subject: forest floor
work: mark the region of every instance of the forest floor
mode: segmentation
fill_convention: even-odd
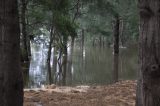
[[[86,86],[66,87],[59,87],[54,85],[48,86],[44,88],[40,89],[25,89],[24,92],[24,106],[135,106],[136,90],[136,81],[130,81],[126,80],[128,81],[121,81],[117,83],[111,85],[101,86]]]

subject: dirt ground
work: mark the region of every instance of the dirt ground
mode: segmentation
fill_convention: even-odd
[[[86,86],[66,87],[59,87],[54,85],[43,87],[45,88],[37,89],[25,89],[24,98],[24,106],[135,106],[135,100],[136,96],[135,91],[136,85],[136,81],[123,81],[116,83],[116,84],[104,86]]]

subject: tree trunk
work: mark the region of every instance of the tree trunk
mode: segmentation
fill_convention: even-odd
[[[84,46],[84,29],[82,29],[82,37],[81,41],[82,39],[81,44],[81,49],[82,61],[83,59]]]
[[[26,0],[21,0],[21,17],[20,15],[21,21],[21,26],[22,40],[22,57],[24,61],[29,61],[29,56],[31,55],[30,51],[31,53],[30,48],[30,43],[29,36],[27,36],[26,21],[26,7],[27,9],[26,5],[27,7]]]
[[[92,41],[92,45],[94,48],[95,44],[95,38],[93,38]]]
[[[68,78],[71,85],[72,83],[72,63],[73,57],[74,47],[75,37],[72,37],[71,45],[70,54],[68,58],[68,72],[69,78]]]
[[[139,78],[137,82],[136,96],[136,106],[143,106],[142,99],[142,75],[139,70],[138,76]]]
[[[115,18],[114,28],[113,26],[114,30],[113,28],[114,33],[113,31],[114,35],[113,37],[114,41],[113,56],[113,80],[114,82],[118,82],[118,71],[119,57],[119,22],[120,24],[119,20],[119,16],[117,15],[113,18]]]
[[[62,83],[64,87],[66,84],[66,78],[67,66],[67,54],[64,54],[63,59],[63,68],[62,79]]]
[[[99,36],[99,43],[100,49],[102,46],[102,38],[103,37]]]
[[[140,86],[142,90],[142,106],[160,106],[160,14],[160,1],[158,0],[139,0],[140,18],[140,32],[139,53],[140,69],[140,73],[142,74],[140,79],[142,79],[141,86]]]
[[[53,72],[55,73],[54,76],[55,74],[54,80],[56,83],[56,78],[57,66],[57,50],[55,46],[54,48],[53,61]]]
[[[59,85],[62,83],[60,82],[62,78],[62,48],[59,49],[58,62],[57,60],[58,68],[58,73],[56,75],[55,79],[55,83]]]
[[[121,25],[120,30],[120,37],[121,45],[123,48],[124,44],[124,35],[123,37],[124,29],[124,22],[122,18],[121,23],[120,27]]]
[[[53,38],[53,26],[52,24],[50,31],[51,29],[50,34],[50,38],[48,52],[47,62],[48,68],[49,82],[49,84],[52,84],[53,80],[52,81],[51,70],[51,62],[50,64],[51,60],[51,54],[52,50]]]
[[[0,106],[23,106],[23,83],[22,72],[20,69],[20,32],[18,15],[17,0],[1,0],[0,3]]]
[[[28,71],[23,72],[23,78],[24,88],[28,88],[29,86],[29,70],[28,72],[29,69],[26,70]]]
[[[67,47],[67,43],[68,37],[64,36],[63,39],[64,49],[63,54],[64,54],[63,58],[62,67],[63,67],[62,72],[63,70],[62,75],[62,82],[63,86],[66,85],[66,79],[67,65],[67,60],[68,56]]]
[[[102,43],[104,49],[105,46],[105,37],[103,35],[103,40]]]

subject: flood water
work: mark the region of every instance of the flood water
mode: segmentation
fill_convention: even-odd
[[[72,62],[70,62],[71,54],[70,48],[68,48],[68,66],[64,80],[66,81],[65,85],[69,86],[76,85],[100,85],[109,84],[113,82],[112,76],[112,61],[113,59],[112,48],[106,47],[101,47],[85,46],[83,50],[77,45],[74,46],[74,51],[72,57]],[[44,85],[49,84],[49,77],[47,67],[47,61],[46,63],[47,57],[47,47],[43,44],[31,44],[31,48],[32,56],[30,64],[29,72],[26,76],[27,78],[26,82],[25,87],[34,88],[41,87]],[[137,48],[133,46],[130,47],[124,48],[120,48],[119,65],[119,80],[129,80],[136,79],[137,67],[138,62],[137,59]],[[55,54],[56,56],[54,56],[54,48],[52,51],[51,65],[52,73],[51,71],[51,76],[53,80],[53,83],[61,82],[59,81],[63,79],[60,79],[59,77],[57,73],[58,73],[58,63],[56,66],[56,71],[53,66],[54,62],[54,58],[57,58],[57,53]]]

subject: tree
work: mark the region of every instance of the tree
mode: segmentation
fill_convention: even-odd
[[[23,82],[22,73],[20,69],[20,41],[19,24],[18,13],[17,4],[17,0],[1,0],[0,3],[0,106],[23,106]]]
[[[21,2],[21,10],[20,8],[21,12],[20,15],[21,23],[21,27],[22,41],[22,55],[21,59],[22,57],[24,61],[29,61],[29,56],[31,56],[30,45],[30,40],[28,35],[27,34],[27,30],[26,17],[27,3],[29,3],[25,0],[20,0]]]
[[[140,73],[139,72],[140,79],[138,84],[139,90],[136,91],[139,91],[141,95],[137,95],[137,99],[138,98],[141,100],[137,100],[137,106],[160,106],[160,35],[160,19],[159,15],[160,9],[160,1],[158,0],[139,0],[138,3],[139,3],[140,17],[140,30],[139,55]]]
[[[119,59],[119,27],[120,21],[118,13],[116,16],[115,14],[115,18],[114,16],[115,20],[113,30],[113,34],[114,32],[113,37],[114,41],[113,39],[114,46],[113,51],[114,54],[113,55],[113,80],[114,82],[118,82],[118,73]]]

